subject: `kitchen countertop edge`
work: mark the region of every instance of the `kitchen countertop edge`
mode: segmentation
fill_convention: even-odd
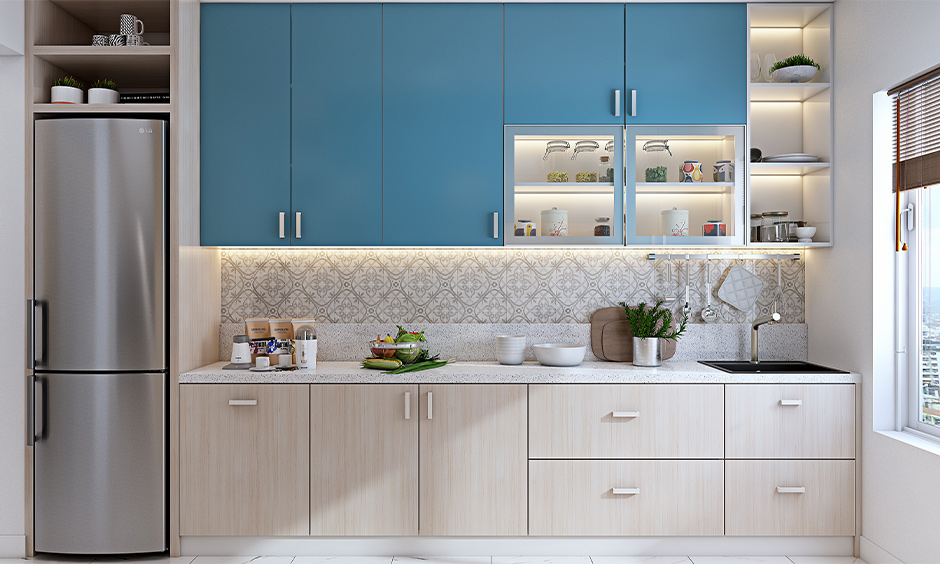
[[[400,374],[386,374],[382,371],[362,369],[359,361],[335,362],[318,362],[314,370],[257,372],[246,370],[222,370],[228,362],[219,362],[179,374],[179,384],[325,384],[541,384],[624,383],[702,383],[725,384],[803,383],[807,384],[860,383],[860,377],[857,373],[745,374],[731,374],[694,362],[664,362],[662,366],[654,368],[636,367],[628,363],[598,362],[586,362],[576,367],[549,367],[530,361],[516,366],[502,365],[495,362],[456,362],[434,370]]]

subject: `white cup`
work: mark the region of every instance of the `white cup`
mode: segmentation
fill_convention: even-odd
[[[506,365],[518,365],[522,363],[524,358],[524,351],[526,343],[526,337],[518,335],[498,335],[496,338],[496,356],[498,363]]]
[[[284,367],[290,366],[292,363],[293,355],[289,354],[280,354],[278,358],[279,360],[279,366]]]
[[[261,369],[270,367],[270,359],[265,356],[257,356],[255,363],[256,368]]]

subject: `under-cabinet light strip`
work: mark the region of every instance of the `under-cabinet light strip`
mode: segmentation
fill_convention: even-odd
[[[647,260],[673,260],[692,259],[715,260],[756,260],[763,259],[786,260],[800,260],[801,256],[799,253],[781,254],[664,254],[650,253]]]

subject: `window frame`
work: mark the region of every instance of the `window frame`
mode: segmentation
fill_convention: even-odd
[[[913,230],[907,231],[908,221],[905,215],[902,219],[902,240],[908,244],[908,251],[900,253],[898,273],[899,279],[899,287],[904,289],[900,297],[899,322],[898,327],[901,332],[899,342],[906,345],[907,355],[907,363],[899,363],[899,369],[907,374],[899,374],[899,394],[902,399],[899,403],[904,413],[899,413],[899,426],[905,431],[911,431],[921,437],[940,442],[940,427],[920,422],[922,385],[921,380],[922,352],[923,343],[922,334],[923,305],[922,282],[924,267],[921,254],[924,244],[921,228],[923,224],[924,196],[927,190],[938,191],[931,197],[940,198],[940,184],[931,187],[909,190],[902,193],[902,209],[913,203]]]

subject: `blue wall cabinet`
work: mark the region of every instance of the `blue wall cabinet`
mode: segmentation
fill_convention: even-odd
[[[626,4],[626,124],[742,124],[746,122],[747,98],[747,35],[746,4]],[[631,103],[635,92],[636,104]]]
[[[624,90],[624,4],[506,4],[505,9],[505,120],[507,124],[624,124],[624,97],[616,95]]]
[[[290,6],[285,4],[202,4],[201,13],[201,245],[285,245],[289,243],[290,177]],[[279,229],[281,213],[285,219],[284,237]]]
[[[293,245],[380,245],[382,241],[382,43],[382,6],[378,4],[296,4],[292,6],[291,62],[292,84],[291,117],[291,176],[292,196],[291,233]]]
[[[383,21],[384,63],[383,76],[383,200],[382,229],[384,245],[501,245],[502,180],[503,66],[503,7],[499,4],[385,4]]]

